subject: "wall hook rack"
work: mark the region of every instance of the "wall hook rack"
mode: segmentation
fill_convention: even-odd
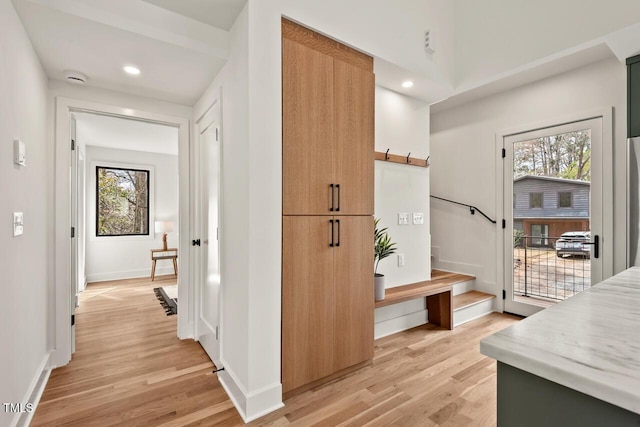
[[[387,149],[386,152],[375,152],[375,160],[385,161],[407,165],[421,167],[429,167],[429,160],[430,156],[425,159],[411,157],[411,151],[406,156],[402,155],[391,154],[389,153],[390,149]]]

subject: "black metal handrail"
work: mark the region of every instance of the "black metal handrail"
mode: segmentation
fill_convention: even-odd
[[[432,195],[429,196],[433,198],[451,203],[463,206],[468,207],[471,215],[474,215],[476,211],[482,215],[485,218],[492,223],[496,225],[497,221],[492,219],[488,216],[485,213],[475,206],[455,201],[436,196]]]

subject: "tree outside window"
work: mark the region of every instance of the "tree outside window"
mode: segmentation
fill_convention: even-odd
[[[97,203],[96,210],[96,236],[104,236],[149,235],[149,170],[129,169],[121,168],[96,166]]]

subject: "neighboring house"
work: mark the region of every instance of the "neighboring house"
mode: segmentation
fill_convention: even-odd
[[[513,205],[514,230],[522,230],[525,236],[532,236],[527,245],[533,246],[553,246],[556,238],[568,231],[588,231],[590,227],[589,214],[590,182],[581,181],[559,178],[527,175],[514,180],[513,187],[514,196]],[[551,239],[542,239],[550,236]]]

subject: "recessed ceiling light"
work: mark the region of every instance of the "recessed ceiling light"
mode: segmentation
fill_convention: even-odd
[[[142,72],[137,67],[133,66],[124,66],[123,69],[125,72],[131,75],[138,75]]]
[[[412,81],[406,81],[402,83],[402,87],[407,88],[411,88],[414,84],[414,82]]]

